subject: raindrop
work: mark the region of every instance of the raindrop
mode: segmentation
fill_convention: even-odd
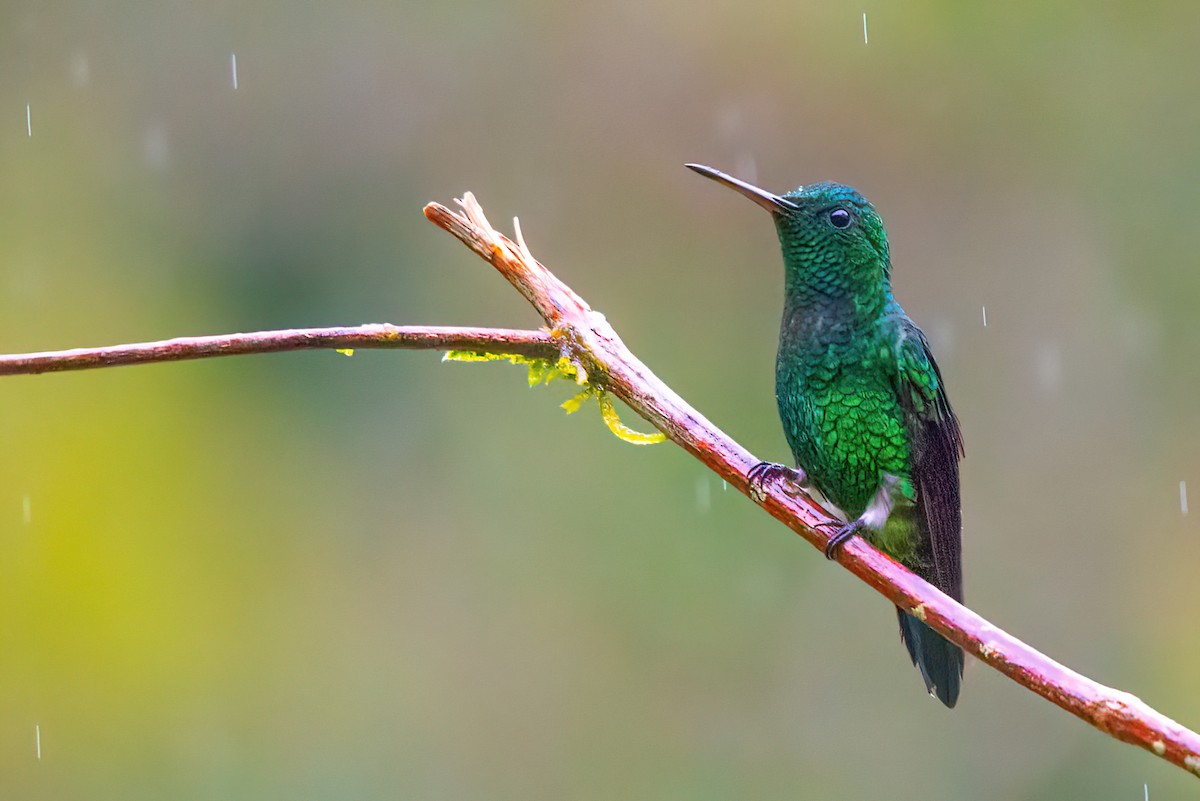
[[[90,72],[89,63],[87,57],[84,53],[80,52],[75,54],[71,59],[70,66],[70,71],[72,79],[76,87],[82,88],[88,85],[90,81]]]
[[[143,134],[143,158],[149,166],[160,169],[166,166],[169,156],[169,152],[166,132],[164,127],[158,123],[150,123]]]
[[[1061,350],[1057,343],[1047,342],[1039,345],[1034,360],[1034,370],[1036,383],[1041,390],[1047,393],[1056,393],[1061,387],[1063,372]]]
[[[757,180],[757,164],[753,153],[748,150],[740,150],[736,155],[734,161],[734,169],[736,175],[743,177],[742,179],[754,184]]]

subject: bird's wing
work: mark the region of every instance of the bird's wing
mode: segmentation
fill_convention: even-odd
[[[948,401],[941,374],[922,332],[905,317],[901,322],[897,354],[896,391],[904,408],[913,444],[913,479],[918,492],[918,511],[928,531],[928,543],[922,543],[921,550],[930,549],[925,557],[930,563],[922,573],[944,592],[957,600],[962,601],[961,544],[961,507],[959,489],[958,461],[964,454],[960,427]]]

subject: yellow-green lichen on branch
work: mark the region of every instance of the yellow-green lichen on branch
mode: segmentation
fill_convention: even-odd
[[[660,432],[649,434],[636,431],[622,423],[609,395],[604,389],[589,384],[587,373],[582,366],[563,356],[554,361],[544,358],[486,352],[454,350],[446,353],[442,360],[469,362],[506,361],[512,364],[520,364],[527,366],[529,387],[545,384],[557,379],[570,380],[585,388],[578,394],[560,405],[569,414],[576,412],[592,397],[597,398],[602,418],[611,432],[624,442],[639,445],[657,444],[666,440],[666,436]]]

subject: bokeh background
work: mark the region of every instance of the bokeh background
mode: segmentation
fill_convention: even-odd
[[[1195,232],[1200,210],[1200,15],[1192,3],[557,3],[549,2],[147,3],[7,2],[0,10],[0,352],[18,352],[268,328],[362,323],[537,325],[533,311],[484,264],[422,218],[421,205],[474,190],[496,223],[518,215],[534,252],[612,321],[635,352],[711,419],[764,458],[786,458],[771,386],[782,277],[773,230],[762,211],[681,167],[700,160],[780,191],[821,178],[854,183],[878,204],[892,235],[897,296],[932,338],[965,430],[966,593],[973,608],[1083,673],[1136,694],[1186,724],[1200,725],[1200,373],[1200,281]],[[593,411],[567,417],[557,406],[573,388],[528,389],[517,367],[442,364],[434,353],[290,354],[6,379],[0,389],[0,781],[1,799],[745,799],[1134,799],[1195,797],[1196,778],[1095,732],[979,664],[969,664],[961,705],[951,713],[927,698],[899,643],[891,607],[670,445],[639,449],[614,440]],[[1194,487],[1191,515],[1182,508],[1181,481]]]

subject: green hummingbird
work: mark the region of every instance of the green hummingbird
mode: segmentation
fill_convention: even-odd
[[[890,281],[891,264],[885,228],[873,206],[855,188],[835,183],[816,183],[777,195],[700,164],[687,167],[749,198],[772,214],[781,245],[785,271],[785,299],[776,364],[776,395],[779,413],[797,468],[764,462],[751,471],[751,485],[782,479],[816,490],[849,520],[829,539],[825,555],[831,559],[849,537],[859,534],[953,598],[962,602],[961,519],[958,461],[964,454],[960,427],[948,401],[944,383],[925,336],[894,299]],[[963,651],[914,617],[898,609],[901,636],[931,695],[953,708],[958,698],[963,667]]]

